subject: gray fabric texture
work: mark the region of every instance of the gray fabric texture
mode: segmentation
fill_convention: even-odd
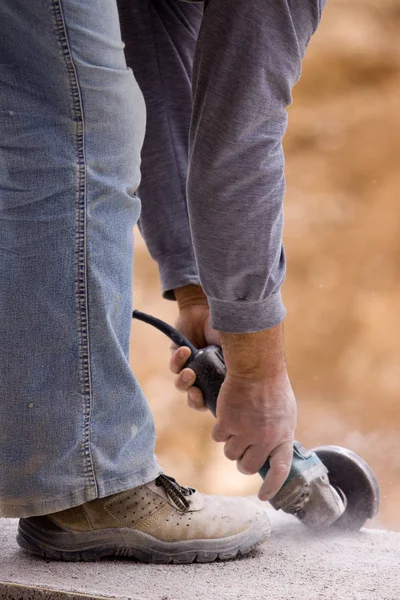
[[[159,266],[162,289],[165,297],[174,298],[173,289],[189,283],[201,283],[210,303],[212,327],[224,332],[251,332],[273,327],[283,320],[285,313],[280,291],[285,275],[285,258],[282,240],[285,180],[282,141],[287,125],[286,107],[291,103],[291,91],[300,76],[302,59],[311,36],[318,26],[325,0],[210,0],[204,5],[173,0],[119,0],[122,35],[126,45],[126,57],[144,94],[147,108],[147,129],[142,155],[142,181],[138,192],[142,201],[141,230],[151,254]]]

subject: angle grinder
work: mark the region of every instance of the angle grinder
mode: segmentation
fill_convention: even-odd
[[[293,457],[291,469],[287,479],[279,491],[269,502],[274,508],[293,515],[306,525],[315,530],[325,530],[332,526],[347,531],[358,531],[368,519],[376,515],[379,508],[379,486],[369,465],[355,453],[342,447],[330,445],[318,447],[308,451],[296,440],[293,445]],[[191,350],[191,355],[184,367],[194,370],[196,377],[195,385],[202,391],[206,406],[216,416],[217,400],[220,388],[226,375],[226,368],[221,348],[214,344],[199,350],[181,333],[163,321],[139,311],[135,310],[132,317],[155,327],[169,337],[178,347],[185,346]],[[270,467],[268,458],[258,473],[264,479]]]

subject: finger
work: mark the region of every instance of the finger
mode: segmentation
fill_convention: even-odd
[[[222,427],[220,426],[218,422],[214,425],[212,432],[212,439],[217,442],[223,442],[227,441],[230,436],[230,433]]]
[[[240,441],[237,436],[232,435],[229,438],[224,447],[224,453],[227,458],[232,461],[239,460],[243,455],[246,450],[246,444]]]
[[[176,374],[180,373],[180,372],[184,366],[191,354],[190,349],[185,346],[177,349],[173,351],[169,362],[169,366],[171,371]]]
[[[191,386],[192,387],[196,380],[196,374],[192,369],[184,368],[175,379],[175,384],[176,388],[180,391],[187,392]]]
[[[188,392],[188,406],[196,410],[202,411],[206,411],[207,407],[205,406],[203,396],[201,390],[197,387],[191,387]]]
[[[268,455],[268,453],[265,448],[259,445],[250,445],[243,454],[243,455],[237,463],[237,467],[240,472],[246,475],[251,475],[257,473],[261,468],[265,462]]]
[[[258,495],[261,500],[268,500],[274,497],[280,489],[288,477],[292,462],[293,456],[293,447],[292,442],[287,442],[274,449],[269,458],[270,468],[260,489]]]

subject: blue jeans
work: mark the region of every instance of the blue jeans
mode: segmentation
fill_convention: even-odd
[[[43,514],[64,509],[150,481],[161,472],[154,454],[155,435],[152,414],[128,363],[128,350],[131,316],[132,230],[140,214],[140,201],[135,194],[140,180],[140,150],[144,136],[145,110],[143,98],[131,71],[126,67],[115,0],[2,0],[0,7],[0,443],[0,516],[13,517]]]

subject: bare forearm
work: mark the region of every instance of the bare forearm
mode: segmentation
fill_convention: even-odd
[[[253,333],[237,334],[221,333],[221,342],[228,373],[237,378],[249,381],[267,379],[280,375],[286,372],[286,367],[284,347],[283,325],[279,324],[272,328],[258,332]]]

